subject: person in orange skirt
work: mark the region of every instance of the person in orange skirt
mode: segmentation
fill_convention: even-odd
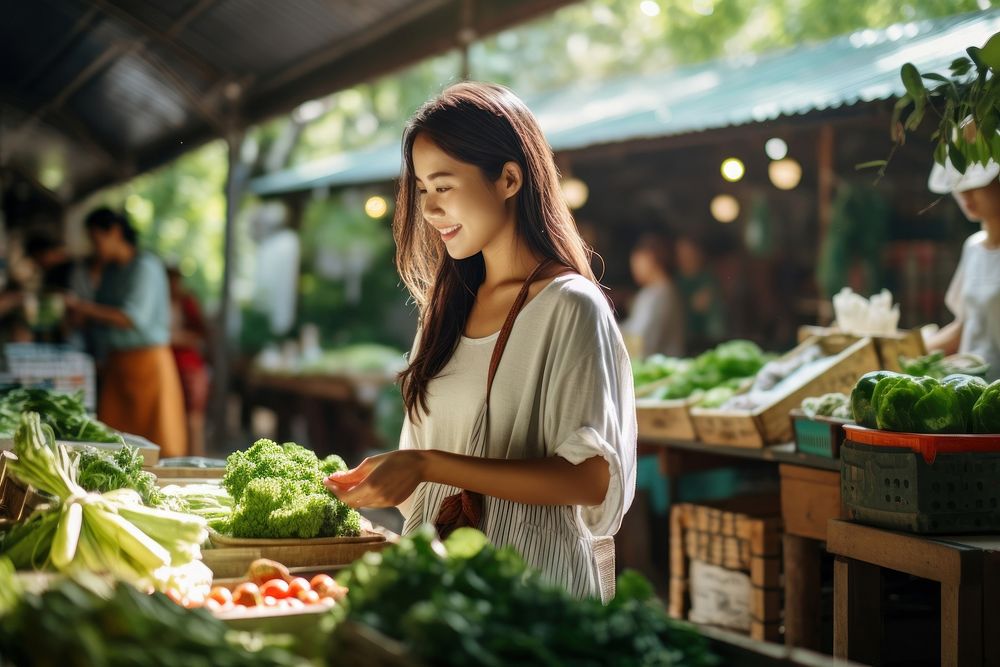
[[[161,457],[186,456],[188,452],[186,421],[182,391],[177,369],[170,346],[170,303],[166,270],[157,256],[138,248],[136,231],[126,215],[101,207],[90,214],[85,223],[95,253],[105,267],[94,302],[86,301],[71,295],[66,300],[67,307],[97,325],[102,350],[106,352],[98,406],[98,417],[113,428],[145,437],[160,447]]]

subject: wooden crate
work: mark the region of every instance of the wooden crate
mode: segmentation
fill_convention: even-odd
[[[756,496],[731,499],[725,502],[700,505],[685,503],[674,506],[671,511],[669,612],[673,618],[688,618],[691,607],[690,589],[692,560],[736,572],[749,573],[750,582],[750,636],[755,639],[776,640],[780,635],[782,596],[780,555],[782,531],[778,496]]]
[[[327,567],[350,564],[370,551],[380,551],[390,544],[385,535],[371,528],[362,526],[362,535],[355,537],[296,539],[248,539],[232,538],[211,533],[212,548],[202,550],[202,560],[212,571],[216,578],[223,579],[243,576],[252,562],[260,558],[275,560],[289,567]]]
[[[771,403],[752,410],[735,410],[692,408],[690,412],[699,439],[710,444],[756,448],[793,441],[792,423],[789,417],[791,410],[799,407],[805,398],[833,392],[849,393],[859,378],[866,373],[878,369],[880,365],[874,344],[870,338],[857,339],[828,337],[808,339],[785,356],[796,354],[809,345],[818,344],[825,353],[834,357],[831,363],[816,371],[814,375],[774,399]]]
[[[882,369],[898,372],[903,372],[899,362],[899,356],[914,358],[928,354],[923,339],[919,329],[898,330],[895,335],[885,336],[872,336]],[[800,342],[812,337],[837,337],[854,341],[861,338],[843,332],[838,329],[812,326],[802,326],[797,333]]]
[[[0,451],[0,521],[14,523],[27,518],[37,507],[45,502],[43,497],[36,492],[33,487],[22,482],[12,475],[7,464],[18,459],[11,451]]]
[[[693,440],[697,437],[689,411],[692,402],[688,399],[662,400],[648,399],[636,399],[636,412],[638,428],[638,434],[640,441],[644,438],[661,438],[683,440]]]

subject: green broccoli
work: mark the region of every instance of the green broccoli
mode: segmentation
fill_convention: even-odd
[[[236,502],[231,523],[215,529],[240,537],[273,538],[310,538],[320,536],[340,536],[357,535],[360,531],[360,515],[329,494],[322,483],[323,478],[333,472],[348,469],[341,456],[331,455],[320,461],[312,451],[295,443],[280,444],[263,438],[245,451],[232,453],[227,459],[223,485]]]

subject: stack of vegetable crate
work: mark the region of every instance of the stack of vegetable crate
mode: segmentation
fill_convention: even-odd
[[[671,511],[669,612],[671,616],[747,632],[752,638],[773,641],[779,638],[782,608],[780,570],[781,521],[779,499],[775,496],[736,497],[723,502],[698,505],[685,503],[674,506]]]
[[[892,335],[871,336],[877,352],[881,369],[894,371],[898,372],[902,370],[899,361],[900,357],[914,358],[926,355],[926,350],[921,333],[917,328],[912,330],[901,330]],[[800,343],[814,337],[829,337],[840,338],[844,340],[858,340],[860,337],[847,334],[837,329],[812,326],[802,326],[798,332],[798,339]]]
[[[750,410],[691,408],[691,417],[700,440],[712,444],[756,448],[779,443],[789,442],[793,439],[792,426],[789,415],[805,398],[835,392],[849,393],[860,376],[881,366],[872,339],[827,336],[809,338],[782,358],[792,357],[811,345],[818,345],[831,359],[811,377],[775,397],[766,404]]]

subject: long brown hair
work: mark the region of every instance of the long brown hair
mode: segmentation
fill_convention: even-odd
[[[580,236],[572,216],[562,196],[553,155],[533,114],[515,94],[501,85],[467,81],[447,88],[440,96],[423,105],[409,121],[403,135],[403,160],[393,224],[398,272],[419,307],[422,341],[400,377],[403,400],[410,417],[417,420],[419,411],[427,412],[427,384],[443,370],[458,344],[486,271],[482,252],[463,260],[453,260],[447,253],[440,237],[424,220],[416,188],[412,151],[415,138],[421,134],[454,159],[479,167],[485,180],[496,182],[506,162],[517,162],[523,173],[523,184],[516,197],[517,234],[537,256],[555,261],[596,282],[590,263],[591,252]]]

